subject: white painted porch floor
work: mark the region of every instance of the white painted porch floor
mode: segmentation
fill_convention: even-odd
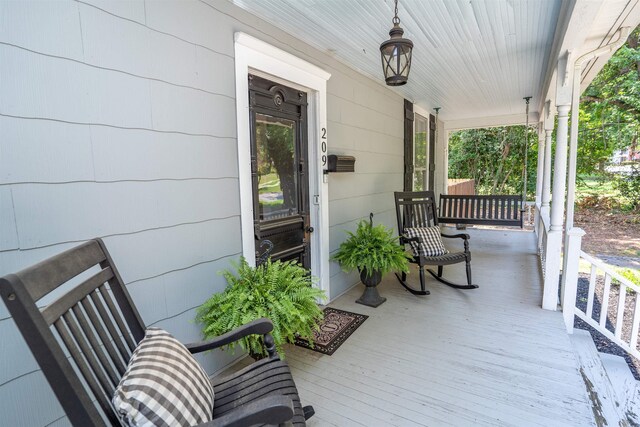
[[[474,281],[481,288],[469,291],[454,290],[429,277],[428,286],[432,294],[424,297],[413,296],[403,289],[393,275],[386,276],[379,290],[388,301],[376,309],[354,303],[363,290],[359,284],[329,306],[369,315],[368,319],[331,357],[293,346],[287,347],[286,354],[303,402],[314,406],[316,414],[309,422],[310,426],[341,426],[508,425],[519,426],[594,425],[592,411],[560,313],[541,310],[541,286],[533,232],[482,230],[470,229]],[[445,267],[445,275],[464,283],[464,266]],[[411,271],[410,282],[418,284],[417,271]]]

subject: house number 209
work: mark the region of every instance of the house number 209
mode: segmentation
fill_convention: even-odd
[[[322,128],[321,143],[322,161],[322,165],[326,167],[327,162],[327,158],[326,154],[327,150],[326,141],[326,128]]]

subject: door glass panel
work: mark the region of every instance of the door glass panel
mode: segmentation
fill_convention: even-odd
[[[415,170],[414,173],[414,177],[413,190],[416,191],[423,191],[427,189],[425,185],[426,179],[426,175],[424,170]]]
[[[414,191],[422,191],[427,189],[426,182],[426,176],[425,172],[427,168],[427,130],[428,124],[427,119],[416,113],[415,118],[414,149]]]
[[[295,159],[295,145],[296,125],[295,121],[256,113],[256,138],[259,210],[260,220],[270,220],[298,214],[297,169]]]

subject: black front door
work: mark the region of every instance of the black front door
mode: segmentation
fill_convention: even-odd
[[[251,160],[256,258],[260,262],[265,252],[270,251],[271,259],[298,260],[305,268],[310,269],[309,236],[311,231],[309,213],[307,135],[307,96],[304,92],[249,74],[249,91],[251,134]]]

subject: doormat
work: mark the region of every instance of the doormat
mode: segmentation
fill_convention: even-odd
[[[332,355],[347,339],[369,316],[341,310],[329,307],[325,307],[324,311],[324,319],[319,326],[319,330],[314,331],[314,345],[313,349],[307,341],[299,338],[295,340],[295,345],[328,355]]]

